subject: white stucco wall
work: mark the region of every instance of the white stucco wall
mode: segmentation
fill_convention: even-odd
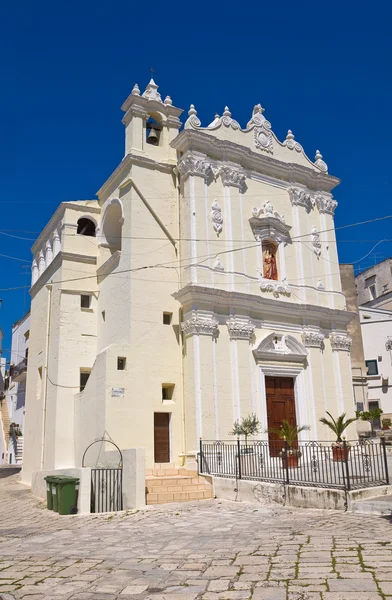
[[[384,412],[384,417],[392,418],[392,350],[387,349],[387,344],[392,338],[392,311],[363,307],[359,307],[361,327],[364,347],[365,361],[370,360],[377,360],[378,375],[368,376],[368,402],[379,401],[379,406]]]

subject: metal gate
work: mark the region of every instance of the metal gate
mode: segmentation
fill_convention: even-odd
[[[91,471],[91,512],[94,513],[118,511],[123,509],[122,494],[122,467],[117,468],[93,468]]]
[[[123,459],[121,451],[117,445],[112,441],[104,438],[100,438],[91,443],[85,450],[82,461],[82,467],[86,467],[85,459],[87,451],[94,445],[94,449],[89,454],[93,453],[93,457],[89,462],[94,462],[91,466],[91,496],[90,507],[91,513],[97,513],[118,511],[123,509],[123,469]],[[109,461],[104,449],[107,443],[112,444],[118,450],[118,461],[114,460],[115,466],[113,466],[113,458]],[[100,444],[98,450],[95,444]],[[110,466],[106,463],[112,463]]]

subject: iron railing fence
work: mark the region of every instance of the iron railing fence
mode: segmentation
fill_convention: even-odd
[[[370,440],[343,441],[341,445],[320,441],[296,442],[294,447],[290,448],[286,441],[278,440],[274,442],[233,440],[227,441],[210,441],[200,440],[199,457],[199,469],[201,474],[240,479],[284,483],[293,485],[310,486],[351,490],[389,484],[389,477],[385,441],[382,437],[380,441]]]
[[[91,513],[119,511],[123,509],[122,476],[122,468],[91,468]]]

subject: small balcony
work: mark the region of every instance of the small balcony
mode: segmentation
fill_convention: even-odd
[[[11,379],[16,382],[21,381],[26,377],[27,365],[27,358],[25,358],[17,364],[15,365],[11,365],[10,372]]]

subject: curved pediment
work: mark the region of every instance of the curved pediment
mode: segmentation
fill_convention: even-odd
[[[257,360],[268,360],[303,363],[308,354],[308,352],[305,346],[293,336],[274,332],[265,337],[260,343],[258,347],[253,350],[254,355]]]

